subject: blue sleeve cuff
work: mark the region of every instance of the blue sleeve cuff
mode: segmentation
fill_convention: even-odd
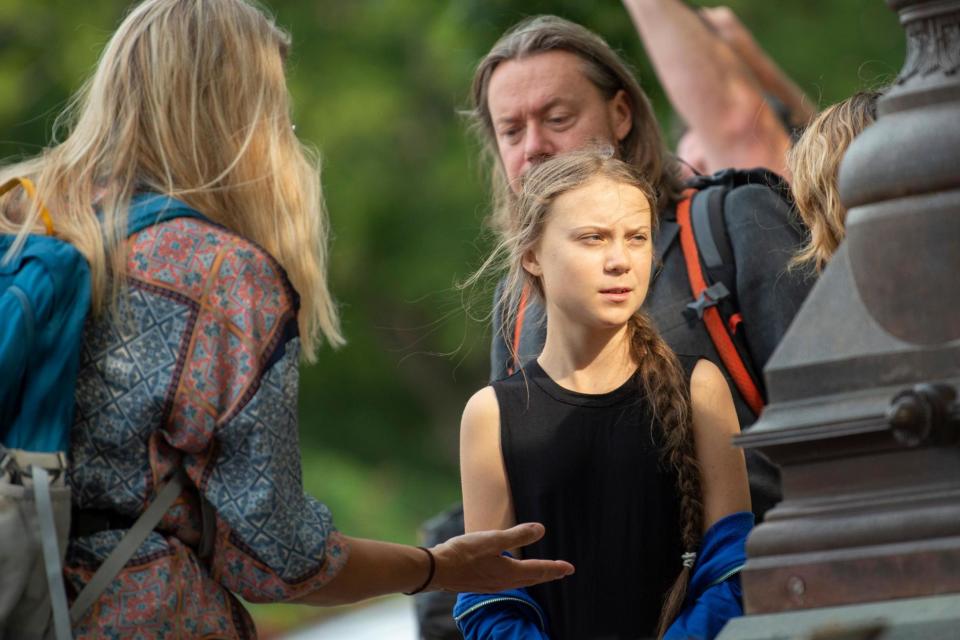
[[[754,525],[754,515],[750,512],[744,511],[727,515],[716,522],[707,530],[702,540],[688,588],[688,600],[693,600],[712,585],[717,583],[738,572],[743,566],[746,560],[745,542]]]
[[[458,595],[453,612],[455,622],[466,640],[547,640],[545,614],[533,598],[523,589],[514,589],[491,594],[462,593]]]
[[[745,543],[755,521],[751,512],[738,512],[724,517],[712,526],[704,535],[688,588],[688,594],[683,610],[665,634],[664,640],[711,640],[718,635],[728,621],[743,614],[742,603],[742,592],[739,574],[746,560]]]
[[[664,640],[712,640],[718,635],[729,620],[742,615],[742,594],[739,573],[724,581],[708,588],[692,603],[688,602],[684,609],[669,628],[664,636]]]

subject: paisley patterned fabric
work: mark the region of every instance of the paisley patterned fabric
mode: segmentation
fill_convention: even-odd
[[[256,637],[252,621],[234,594],[255,602],[297,599],[329,582],[347,560],[347,545],[333,525],[329,509],[303,493],[297,425],[298,357],[297,298],[278,264],[262,250],[226,230],[195,219],[180,218],[147,228],[130,239],[127,286],[116,315],[107,313],[87,324],[77,389],[77,413],[71,436],[72,467],[69,479],[78,509],[102,509],[135,519],[153,498],[155,489],[181,465],[192,482],[74,632],[78,638]],[[64,574],[77,594],[125,532],[110,530],[70,541]],[[214,507],[217,517],[213,556],[205,563],[195,553],[201,531],[200,494]]]

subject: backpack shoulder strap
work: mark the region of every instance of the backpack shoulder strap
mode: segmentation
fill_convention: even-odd
[[[694,194],[688,192],[687,196],[677,205],[677,221],[680,227],[680,241],[695,306],[722,361],[738,390],[753,412],[759,416],[764,405],[763,396],[744,363],[731,337],[716,305],[717,300],[729,294],[725,286],[719,282],[708,286],[701,265],[697,242],[691,220],[691,203]]]
[[[139,193],[132,197],[128,214],[128,235],[132,235],[153,225],[176,218],[189,217],[209,222],[208,218],[182,201],[164,195],[153,193]]]
[[[727,265],[734,265],[734,260],[732,250],[726,228],[723,212],[723,201],[727,190],[724,186],[718,185],[709,187],[695,193],[692,197],[690,208],[691,220],[698,250],[702,260],[708,271]],[[725,283],[729,289],[731,283]]]
[[[80,593],[70,608],[70,621],[74,625],[80,622],[91,607],[119,573],[147,537],[159,523],[166,512],[174,503],[188,482],[184,471],[179,467],[176,472],[159,491],[155,499],[127,532],[109,555],[100,566]]]

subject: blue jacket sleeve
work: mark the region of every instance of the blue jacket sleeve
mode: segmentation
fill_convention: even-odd
[[[549,640],[546,630],[545,615],[537,603],[522,589],[515,589],[492,594],[463,593],[458,596],[454,610],[454,619],[465,640]]]
[[[690,582],[684,608],[665,634],[664,640],[711,640],[717,636],[729,620],[742,615],[742,593],[739,574],[746,560],[745,541],[755,521],[751,512],[738,512],[724,517],[711,527],[704,536]]]

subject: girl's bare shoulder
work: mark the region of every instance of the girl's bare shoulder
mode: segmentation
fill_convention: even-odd
[[[461,429],[474,428],[482,428],[488,425],[499,425],[499,407],[493,386],[486,386],[473,394],[466,404],[463,413],[461,425]]]
[[[716,364],[709,360],[701,358],[696,363],[691,374],[690,387],[691,397],[695,394],[702,395],[724,391],[730,392],[722,372]]]
[[[690,387],[691,406],[694,414],[694,428],[699,431],[698,424],[709,423],[711,430],[721,427],[724,432],[738,432],[739,428],[730,389],[725,377],[717,365],[707,359],[700,359],[696,364],[691,374]],[[697,416],[701,416],[707,420],[696,420]]]

